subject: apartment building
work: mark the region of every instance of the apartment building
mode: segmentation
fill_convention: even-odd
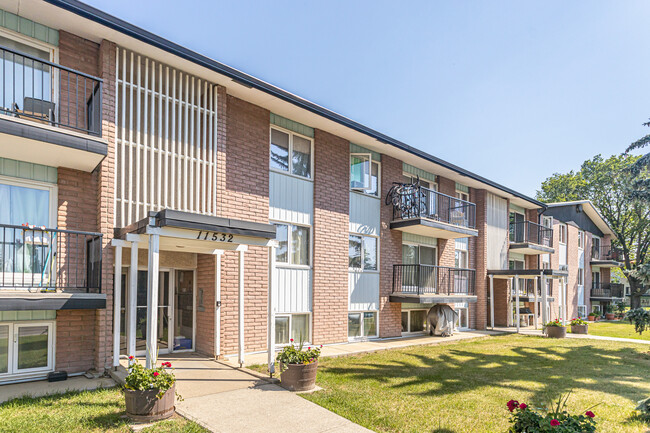
[[[516,294],[529,284],[550,285],[543,310],[549,319],[561,309],[551,292],[556,280],[572,281],[556,259],[560,218],[545,218],[556,209],[408,145],[75,0],[0,0],[0,38],[3,107],[0,111],[0,193],[8,206],[0,212],[2,239],[0,307],[0,382],[38,379],[57,369],[76,375],[91,369],[101,372],[119,364],[120,356],[143,356],[152,365],[159,354],[189,350],[216,357],[235,355],[243,364],[248,353],[267,352],[271,362],[275,349],[293,340],[319,344],[414,335],[427,332],[426,313],[434,304],[448,304],[457,312],[459,329],[484,329],[490,324],[513,325],[513,305],[524,303],[538,309],[540,303]],[[606,239],[605,230],[596,222],[592,232]]]

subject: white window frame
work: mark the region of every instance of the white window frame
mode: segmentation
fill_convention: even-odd
[[[401,313],[407,313],[407,331],[402,331],[401,334],[404,335],[419,335],[428,333],[429,329],[429,325],[427,317],[428,309],[414,308],[416,309],[411,309],[401,310]],[[425,314],[425,326],[424,330],[420,331],[412,331],[411,328],[412,321],[411,316],[411,311],[423,311]]]
[[[584,268],[578,268],[577,277],[577,282],[578,286],[584,286],[584,282],[585,278],[584,273]]]
[[[42,190],[49,192],[49,223],[47,228],[53,228],[58,226],[58,220],[57,222],[58,212],[57,213],[58,206],[58,189],[57,185],[52,183],[18,178],[8,176],[0,175],[0,184]]]
[[[596,242],[598,245],[598,257],[595,259],[600,259],[600,249],[602,245],[602,238],[598,236],[594,235],[592,235],[592,247],[591,256],[589,257],[593,257],[593,252],[595,245],[596,247]]]
[[[553,228],[553,217],[551,216],[543,216],[542,219],[542,225],[547,228]]]
[[[371,153],[350,153],[349,172],[349,177],[350,191],[358,193],[371,197],[379,199],[381,198],[381,179],[382,177],[381,162],[373,160]],[[367,175],[368,185],[363,185],[365,187],[353,188],[351,184],[351,176],[352,158],[354,157],[360,157],[365,158],[369,161],[368,168],[369,171]],[[371,186],[372,178],[372,169],[374,163],[377,167],[377,195],[368,192]]]
[[[567,240],[568,230],[567,225],[561,222],[558,226],[558,235],[559,243],[563,245],[567,245]]]
[[[21,321],[0,322],[0,326],[8,326],[9,337],[8,346],[8,373],[0,373],[0,382],[23,377],[41,376],[45,373],[53,371],[56,364],[56,320],[41,321],[43,320],[36,321],[27,320]],[[18,337],[17,332],[20,327],[36,327],[45,325],[48,329],[48,362],[46,367],[42,367],[18,370],[17,366],[18,362]]]
[[[312,312],[286,312],[284,313],[277,313],[274,315],[274,319],[285,317],[289,317],[289,340],[287,343],[280,343],[276,342],[276,347],[284,347],[289,345],[293,342],[290,341],[293,337],[293,340],[294,345],[299,345],[300,341],[296,340],[291,334],[293,317],[295,315],[308,315],[308,339],[303,342],[303,344],[310,345],[313,338]]]
[[[420,178],[420,181],[426,182],[430,185],[428,187],[424,187],[437,192],[438,190],[438,185],[437,181],[432,181],[428,179],[426,179]],[[412,174],[407,172],[403,172],[403,177],[407,177],[412,179],[412,181],[417,179],[417,175]]]
[[[354,232],[349,232],[349,236],[356,236],[361,238],[361,258],[360,256],[361,263],[361,267],[357,268],[348,266],[349,271],[357,272],[378,273],[380,272],[380,240],[379,236],[363,234],[358,233]],[[376,262],[376,270],[368,269],[364,269],[364,255],[365,257],[364,240],[366,238],[372,238],[376,239],[376,255],[377,253]],[[349,258],[350,258],[348,253],[348,264],[350,263]]]
[[[583,230],[579,230],[578,233],[578,249],[580,250],[584,250],[585,240],[585,233]]]
[[[579,318],[583,318],[587,317],[587,306],[585,305],[578,305],[577,308],[577,313]]]
[[[269,131],[269,165],[270,171],[313,182],[314,172],[314,139],[296,132],[275,125],[271,125]],[[298,136],[304,139],[309,140],[310,144],[310,176],[306,177],[292,173],[293,163],[292,157],[293,151],[293,140],[294,136]],[[284,171],[271,166],[271,161],[270,157],[271,153],[272,137],[272,130],[274,129],[289,135],[288,152],[288,170]]]
[[[436,252],[434,254],[435,260],[435,264],[432,266],[438,266],[439,260],[438,251],[438,247],[435,245],[425,244],[416,242],[406,241],[401,244],[404,245],[418,248],[418,264],[423,265],[430,265],[421,262],[421,257],[420,248],[424,247],[432,249]],[[403,257],[402,260],[403,262]]]
[[[469,193],[463,191],[457,190],[455,190],[455,192],[456,198],[462,200],[466,202],[469,202]]]
[[[347,314],[360,314],[360,328],[361,332],[359,337],[351,337],[349,334],[349,327],[347,333],[348,337],[348,341],[364,341],[378,338],[379,334],[379,310],[350,310]],[[365,336],[363,313],[374,313],[376,318],[376,331],[375,335]]]
[[[301,224],[275,220],[271,220],[269,224],[276,225],[284,225],[288,227],[287,232],[287,262],[281,262],[276,259],[276,267],[300,269],[311,269],[313,261],[313,231],[310,225]],[[291,263],[292,253],[292,226],[298,227],[307,228],[309,232],[309,243],[308,247],[309,251],[309,261],[308,265],[297,264]]]

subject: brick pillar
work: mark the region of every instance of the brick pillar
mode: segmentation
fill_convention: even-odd
[[[216,259],[214,255],[204,254],[197,254],[196,289],[197,289],[196,334],[196,340],[195,347],[197,352],[210,356],[214,356],[214,345],[215,283],[215,271]],[[202,302],[199,306],[199,293],[202,293]]]
[[[316,129],[315,133],[314,166],[314,212],[313,231],[314,235],[313,254],[313,342],[319,344],[347,341],[348,283],[348,257],[349,213],[349,142],[326,132]]]
[[[402,232],[397,230],[391,230],[389,225],[393,215],[392,205],[386,205],[381,201],[380,260],[379,333],[381,337],[393,337],[401,335],[401,304],[389,302],[389,297],[392,291],[393,275],[393,265],[402,263]],[[402,162],[387,155],[382,155],[382,163],[381,190],[385,195],[392,186],[392,182],[402,180]]]
[[[489,289],[489,283],[487,275],[487,257],[488,253],[487,242],[487,190],[472,190],[474,203],[476,204],[476,228],[479,232],[474,243],[476,245],[474,254],[475,258],[476,280],[475,293],[477,297],[477,301],[475,307],[475,325],[476,329],[485,329],[487,326],[487,312],[488,310],[487,297]]]
[[[113,329],[113,300],[114,252],[110,244],[113,237],[114,219],[113,207],[114,201],[115,143],[116,128],[115,124],[116,92],[116,44],[105,40],[100,44],[99,63],[100,76],[103,80],[102,89],[102,136],[108,143],[108,151],[107,155],[94,172],[97,177],[98,188],[97,211],[97,223],[98,229],[103,235],[102,291],[107,295],[106,309],[96,310],[95,321],[96,330],[95,335],[96,340],[95,367],[99,372],[111,366]]]

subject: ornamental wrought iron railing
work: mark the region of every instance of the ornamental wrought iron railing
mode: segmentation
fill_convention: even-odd
[[[429,294],[460,295],[474,295],[475,291],[475,270],[418,264],[395,264],[393,267],[393,293],[414,294],[420,295]]]
[[[422,186],[417,181],[411,184],[403,183],[394,183],[386,198],[386,205],[393,205],[393,220],[399,220],[418,218],[424,218],[473,229],[475,229],[476,207],[474,203],[450,196]]]
[[[23,225],[14,225],[0,224],[0,288],[25,289],[32,291],[73,291],[95,293],[101,293],[102,247],[102,234],[98,233],[55,229]]]
[[[591,297],[596,298],[624,298],[624,285],[620,283],[597,283],[595,282],[592,284]]]
[[[517,222],[510,222],[509,227],[509,240],[513,243],[531,243],[547,247],[553,247],[553,229],[530,221],[519,221]]]
[[[592,245],[592,260],[617,261],[622,260],[623,255],[621,249],[611,245]]]
[[[101,136],[102,79],[9,48],[0,46],[0,72],[2,83],[0,90],[0,113],[18,118],[24,118],[44,124],[98,136]]]

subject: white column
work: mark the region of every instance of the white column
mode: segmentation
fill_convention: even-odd
[[[214,324],[214,351],[215,359],[219,358],[221,354],[220,347],[220,331],[221,309],[221,261],[224,250],[218,250],[214,252],[216,257],[215,270],[215,301]]]
[[[520,312],[519,299],[520,301],[519,292],[519,278],[517,274],[514,279],[515,288],[516,304],[516,311],[515,309],[516,315],[516,325],[517,333],[521,332],[520,331]]]
[[[244,317],[244,299],[245,295],[244,284],[244,254],[247,249],[246,245],[241,245],[237,248],[239,252],[239,279],[238,302],[238,313],[239,318],[238,323],[238,360],[241,368],[244,364],[244,328],[245,324]]]
[[[548,307],[548,296],[547,291],[546,278],[543,272],[540,272],[540,279],[542,287],[542,306],[543,304],[542,313],[542,324],[544,325],[548,323],[549,319],[547,315]]]
[[[494,290],[493,283],[494,275],[490,275],[489,277],[490,281],[490,303],[491,323],[491,327],[493,330],[495,325],[494,312]]]
[[[535,329],[538,329],[538,317],[539,311],[538,304],[539,300],[538,295],[538,282],[536,276],[533,281],[534,281],[534,325]]]
[[[146,368],[154,368],[157,362],[158,316],[159,273],[159,234],[150,234],[149,239],[148,264],[148,291],[147,314],[146,362]]]
[[[513,325],[514,318],[513,317],[513,311],[512,292],[514,289],[514,280],[515,279],[511,278],[509,280],[510,284],[508,289],[508,293],[509,295],[507,299],[508,299],[508,322],[507,326],[509,327]]]
[[[127,325],[127,356],[135,356],[136,350],[136,318],[137,314],[136,310],[137,302],[137,286],[138,264],[138,242],[131,242],[131,262],[129,272],[128,297],[127,295],[128,305],[126,309]]]
[[[563,300],[563,324],[566,325],[567,319],[568,310],[567,303],[567,289],[568,283],[567,285],[563,277],[562,280]]]
[[[274,364],[275,346],[275,310],[274,306],[275,302],[275,294],[276,290],[275,285],[275,263],[276,265],[275,256],[275,247],[271,246],[269,249],[270,260],[269,261],[269,275],[268,314],[268,339],[267,344],[268,360],[268,368],[271,375],[275,372]]]
[[[113,239],[111,243],[115,248],[114,265],[114,281],[113,304],[113,312],[114,316],[113,320],[114,326],[113,333],[113,366],[115,369],[119,366],[120,350],[121,316],[121,285],[122,281],[121,277],[122,261],[122,248],[125,244],[124,241]]]

